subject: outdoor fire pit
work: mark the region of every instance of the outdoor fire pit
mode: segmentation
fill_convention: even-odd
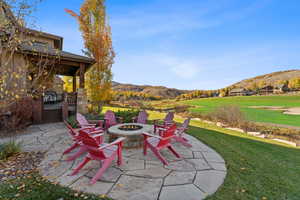
[[[124,149],[125,148],[138,148],[142,147],[143,143],[143,138],[142,133],[146,132],[147,133],[152,133],[153,131],[153,125],[144,124],[132,123],[126,123],[124,124],[120,124],[110,127],[108,130],[110,141],[112,141],[119,137],[125,137],[126,139],[123,144]]]
[[[137,125],[124,125],[122,126],[121,126],[117,129],[124,131],[134,131],[139,130],[143,128],[143,126]]]

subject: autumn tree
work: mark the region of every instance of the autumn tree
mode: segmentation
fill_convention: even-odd
[[[32,119],[33,101],[34,97],[41,97],[42,93],[53,83],[55,75],[55,64],[59,59],[59,55],[51,58],[42,50],[40,51],[35,51],[33,45],[34,41],[34,37],[39,35],[40,31],[33,31],[27,28],[28,26],[33,27],[32,20],[32,14],[40,0],[0,0],[0,127],[5,127],[5,130],[15,130],[23,127],[31,123]]]
[[[69,93],[73,92],[73,77],[69,76],[63,76],[62,79],[64,82],[64,87],[63,85],[64,91],[65,91]],[[76,78],[76,85],[79,85],[79,80],[80,79]]]
[[[266,86],[267,84],[265,80],[261,80],[260,82],[259,80],[258,87],[258,88],[262,88]]]
[[[289,81],[288,87],[292,89],[300,89],[300,77],[298,78],[294,78]]]
[[[106,15],[105,0],[85,0],[80,10],[80,15],[78,15],[74,12],[70,10],[66,9],[66,11],[78,20],[84,41],[85,53],[95,59],[96,63],[91,67],[86,76],[87,86],[87,91],[88,97],[92,104],[93,111],[100,112],[103,104],[110,101],[112,97],[111,90],[111,85],[112,75],[111,68],[114,61],[115,54],[112,45],[111,33],[111,29],[107,22]]]
[[[276,84],[279,85],[283,84],[284,85],[288,85],[289,83],[289,81],[287,80],[280,80],[276,81]]]
[[[28,37],[30,30],[26,27],[33,24],[30,23],[31,13],[35,10],[37,3],[42,0],[0,0],[0,78],[0,101],[6,105],[13,103],[22,98],[28,96],[36,96],[40,95],[54,78],[54,69],[55,59],[51,60],[46,56],[36,53],[38,60],[37,62],[33,62],[28,58],[27,54],[23,54],[22,46],[32,47],[32,41],[31,37]],[[37,35],[38,31],[36,31]]]

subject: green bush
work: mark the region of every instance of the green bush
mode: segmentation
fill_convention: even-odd
[[[10,141],[10,142],[2,144],[0,144],[0,160],[5,160],[11,156],[12,156],[20,152],[21,151],[21,147],[20,143],[16,143],[15,141]]]
[[[121,118],[123,123],[131,123],[133,118],[138,116],[138,115],[140,111],[138,110],[125,110],[123,111],[119,111],[115,112],[115,114],[117,118]],[[85,116],[87,120],[102,120],[104,119],[104,115],[102,112],[100,115],[91,114],[87,114],[83,115]],[[72,116],[68,117],[68,119],[66,121],[74,128],[79,128],[78,125],[75,114]]]
[[[131,123],[133,118],[138,116],[138,115],[140,111],[138,110],[129,110],[127,111],[121,111],[115,112],[116,116],[122,119],[123,121],[123,123]]]
[[[73,128],[78,128],[77,119],[76,121],[76,116],[74,115],[70,116],[69,116],[66,121],[68,122],[68,125],[69,123],[72,127]]]

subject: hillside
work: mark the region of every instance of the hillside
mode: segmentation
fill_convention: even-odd
[[[197,90],[181,90],[172,88],[168,88],[163,86],[138,85],[128,84],[124,84],[116,82],[113,82],[113,91],[126,92],[128,91],[140,94],[146,94],[152,96],[160,97],[163,99],[168,99],[175,98],[179,96],[184,96],[187,94],[194,94],[194,99],[206,93],[208,96],[209,91],[202,91],[199,95]],[[290,70],[284,71],[275,72],[243,80],[228,87],[229,88],[250,88],[254,85],[260,85],[261,81],[265,83],[265,85],[275,86],[284,81],[288,81],[294,78],[300,78],[300,70]]]
[[[286,70],[288,71],[283,71],[275,72],[263,75],[248,79],[243,80],[230,86],[230,87],[239,88],[247,88],[254,84],[258,84],[262,81],[263,81],[267,84],[266,85],[274,86],[280,82],[282,81],[286,81],[290,80],[294,78],[300,78],[300,70]]]
[[[189,93],[191,91],[185,90],[181,90],[172,88],[168,88],[163,86],[158,86],[140,85],[126,84],[122,84],[117,82],[113,82],[113,90],[116,91],[124,92],[127,91],[144,93],[153,96],[158,96],[164,98],[174,98],[180,95],[185,93]]]

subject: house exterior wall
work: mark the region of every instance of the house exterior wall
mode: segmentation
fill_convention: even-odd
[[[55,48],[54,41],[53,39],[47,38],[41,36],[37,36],[29,35],[31,36],[27,36],[27,39],[33,42],[45,43],[49,45],[49,47],[54,48]]]
[[[18,85],[17,86],[18,91],[14,91],[21,95],[21,96],[26,94],[27,92],[27,63],[23,55],[15,53],[12,57],[13,58],[9,59],[9,52],[7,52],[1,54],[0,65],[1,70],[0,70],[3,74],[4,71],[9,73],[12,74],[17,74],[10,80],[6,80],[6,84],[11,84],[11,87],[14,88],[14,85]]]

